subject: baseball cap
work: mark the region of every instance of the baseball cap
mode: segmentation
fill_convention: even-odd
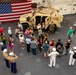
[[[4,49],[3,52],[7,52],[7,49]]]
[[[76,49],[76,47],[73,47],[73,49]]]
[[[15,53],[12,52],[10,52],[9,55],[11,56]]]
[[[3,45],[3,42],[0,42],[0,45]]]
[[[44,42],[47,44],[47,41]]]
[[[56,51],[56,48],[51,49],[54,51]]]

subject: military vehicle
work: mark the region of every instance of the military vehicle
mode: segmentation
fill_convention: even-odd
[[[50,27],[51,24],[55,24],[57,27],[61,27],[60,23],[63,21],[63,15],[57,10],[52,6],[50,4],[48,7],[40,6],[37,7],[34,11],[34,12],[26,14],[21,15],[19,19],[20,23],[25,23],[29,25],[29,27],[34,27],[32,28],[37,29],[38,22],[39,23],[42,25],[43,21],[45,25],[45,29],[47,29],[49,27]],[[49,29],[50,29],[51,28],[49,28]]]

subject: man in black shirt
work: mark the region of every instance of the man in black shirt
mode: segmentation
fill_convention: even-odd
[[[65,44],[65,46],[66,50],[65,55],[67,55],[69,51],[68,48],[69,50],[70,46],[71,43],[69,39]]]
[[[58,39],[58,41],[55,46],[56,48],[56,50],[59,54],[60,55],[59,58],[63,55],[63,49],[64,51],[63,42],[62,44],[61,39]]]
[[[62,48],[63,46],[63,42],[62,44],[61,39],[58,39],[58,41],[55,46],[56,46],[56,48],[60,45]]]

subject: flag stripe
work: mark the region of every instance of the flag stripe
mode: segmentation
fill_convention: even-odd
[[[10,18],[8,19],[4,19],[0,20],[1,22],[12,21],[18,20],[20,18]],[[29,11],[29,13],[30,13],[30,12]]]
[[[0,14],[0,20],[1,22],[14,21],[19,19],[22,14],[26,14],[31,12],[32,10],[31,2],[12,2],[10,7],[9,10],[11,7],[12,12],[10,13],[9,11],[8,14],[5,10],[6,13]],[[6,4],[6,6],[7,6],[7,5]],[[4,5],[4,7],[5,7],[5,6]],[[2,9],[1,8],[1,10],[2,10]]]
[[[26,5],[28,6],[24,6],[12,7],[13,10],[22,8],[31,7],[31,5]]]
[[[26,13],[31,12],[30,8],[29,10],[25,11],[27,12],[22,11],[24,12],[14,13],[8,14],[10,13],[6,14],[0,14],[0,16],[9,16],[21,14],[28,12]]]
[[[10,19],[6,20],[8,19],[2,20],[0,20],[1,22],[5,22],[9,21],[18,20],[20,18],[11,18],[13,19]]]
[[[32,7],[25,9],[18,9],[11,11],[15,13],[16,12],[22,12],[28,10],[32,9],[30,8]]]
[[[18,15],[8,16],[0,17],[0,21],[2,19],[14,18],[22,16],[20,14]],[[25,14],[28,12],[24,13]],[[28,13],[30,13],[29,11]]]
[[[18,5],[29,4],[31,4],[31,2],[15,2],[13,3],[12,1],[12,6],[15,5],[13,6]]]

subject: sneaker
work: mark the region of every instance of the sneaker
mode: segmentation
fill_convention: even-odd
[[[52,67],[50,64],[47,66]]]
[[[70,65],[72,64],[67,64]]]

